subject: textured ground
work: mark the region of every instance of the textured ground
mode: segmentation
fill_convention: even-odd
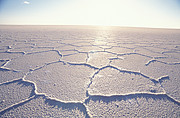
[[[0,117],[176,117],[180,117],[180,30],[160,29],[131,28],[109,27],[70,26],[0,26]]]

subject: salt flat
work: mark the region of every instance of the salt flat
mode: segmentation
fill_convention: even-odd
[[[0,26],[0,117],[88,117],[172,117],[176,118],[180,116],[180,30],[176,29],[161,29],[139,28],[111,27],[81,26]]]

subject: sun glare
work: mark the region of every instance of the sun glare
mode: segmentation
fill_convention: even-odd
[[[77,3],[77,1],[67,8],[65,8],[66,14],[65,13],[64,17],[70,17],[68,14],[72,14],[75,16],[71,16],[74,18],[72,22],[84,25],[100,25],[104,26],[115,25],[121,25],[125,23],[128,25],[129,22],[133,20],[135,21],[140,19],[139,18],[138,15],[141,9],[140,8],[135,2],[127,0],[126,1],[118,0],[93,0],[89,1],[79,0]],[[74,10],[69,10],[69,8],[73,9]]]
[[[1,9],[0,14],[1,15],[0,20],[0,24],[8,24],[31,25],[83,25],[118,26],[142,27],[173,27],[175,28],[180,26],[180,19],[179,14],[180,8],[177,4],[175,0],[174,1],[168,0],[113,0],[72,0],[68,1],[62,0],[47,1],[39,0],[24,1],[24,3],[19,4],[14,1],[7,0]]]
[[[150,26],[151,27],[158,27],[156,26],[163,27],[169,27],[169,25],[176,26],[178,22],[173,22],[173,21],[178,19],[173,19],[173,17],[167,17],[167,14],[163,13],[162,13],[156,9],[152,8],[155,6],[149,5],[145,5],[142,0],[138,0],[138,2],[135,0],[76,0],[67,6],[59,10],[58,19],[57,17],[57,13],[56,12],[54,17],[56,17],[57,19],[55,23],[54,21],[55,24],[74,25],[90,25],[111,26],[131,26],[146,27]]]

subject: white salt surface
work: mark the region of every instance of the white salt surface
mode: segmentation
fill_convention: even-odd
[[[170,117],[175,118],[180,117],[180,40],[180,30],[165,29],[132,28],[108,27],[72,26],[0,26],[0,117],[88,117]]]
[[[59,54],[55,51],[49,51],[45,52],[47,51],[44,52],[30,53],[22,56],[21,58],[17,58],[10,61],[6,66],[6,67],[11,68],[18,70],[27,72],[31,69],[36,69],[34,68],[40,67],[47,63],[52,62],[58,61],[60,58]]]
[[[84,106],[80,104],[65,104],[62,102],[58,102],[47,99],[45,99],[47,98],[42,96],[38,96],[31,99],[27,102],[23,103],[20,105],[15,109],[9,109],[9,111],[5,112],[2,117],[23,117],[21,116],[30,117],[81,117],[79,118],[84,117],[86,116],[84,112],[85,112],[85,108],[83,108]]]
[[[1,80],[0,78],[0,83],[2,83],[14,80],[14,79],[21,78],[23,77],[25,73],[17,71],[5,69],[4,68],[0,68],[0,76]]]
[[[15,81],[14,81],[7,83],[1,84],[0,87],[0,94],[1,92],[0,101],[1,99],[0,104],[0,110],[1,110],[14,104],[20,102],[25,99],[26,99],[30,97],[34,94],[33,91],[33,86],[35,85],[31,84],[28,83],[24,82],[23,82],[19,80]]]
[[[56,62],[58,63],[53,63],[41,69],[39,69],[27,75],[26,80],[29,80],[35,82],[37,86],[37,92],[40,93],[45,93],[49,96],[55,98],[65,101],[83,101],[86,97],[86,89],[90,80],[91,77],[94,71],[94,69],[88,67],[83,65],[78,65],[64,64],[61,62]]]
[[[89,92],[92,96],[92,94],[99,95],[99,94],[108,95],[114,95],[132,93],[137,92],[141,93],[144,92],[148,93],[149,92],[159,93],[163,93],[163,88],[161,88],[159,83],[155,83],[148,78],[144,77],[141,75],[136,74],[129,72],[124,72],[120,70],[114,69],[109,67],[102,70],[97,74],[96,74],[90,87]]]
[[[62,57],[63,62],[64,61],[71,62],[84,63],[85,63],[88,55],[85,53],[77,53],[73,54],[68,54]]]
[[[179,105],[172,102],[167,98],[166,97],[156,96],[150,95],[138,96],[130,95],[132,96],[122,97],[116,97],[118,96],[112,97],[100,97],[98,96],[93,98],[88,101],[87,102],[87,106],[90,112],[89,111],[90,115],[91,115],[95,117],[130,117],[154,117],[158,118],[159,117],[163,117],[174,118],[179,117],[180,113],[180,109]]]
[[[88,57],[89,57],[87,61],[87,63],[96,67],[99,67],[100,68],[109,64],[110,60],[109,59],[114,57],[115,59],[116,57],[117,56],[110,53],[104,52],[90,52]]]

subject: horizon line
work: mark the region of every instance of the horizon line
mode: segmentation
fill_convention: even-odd
[[[0,26],[81,26],[96,27],[114,27],[129,28],[138,28],[153,29],[169,29],[180,30],[180,28],[176,27],[155,27],[141,26],[127,26],[113,25],[84,25],[76,24],[78,25],[72,24],[68,24],[70,25],[65,24],[63,25],[57,24],[59,25],[51,24],[0,24]]]

